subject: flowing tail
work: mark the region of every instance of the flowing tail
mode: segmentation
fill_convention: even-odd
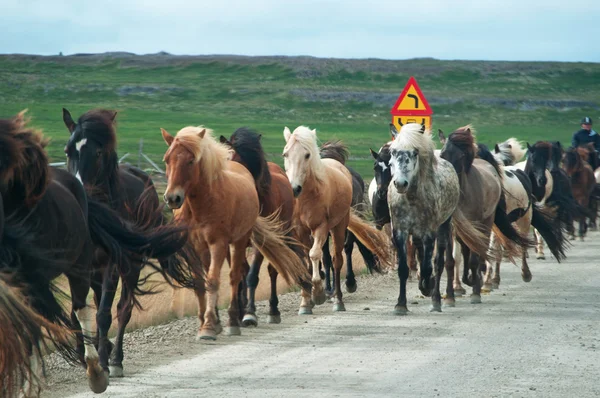
[[[532,198],[533,211],[531,224],[541,235],[546,242],[550,250],[559,263],[561,260],[566,258],[565,251],[568,246],[568,241],[564,239],[563,230],[559,221],[554,219],[554,215],[550,213],[550,209],[540,206],[536,203],[534,203]]]
[[[535,246],[535,242],[527,237],[522,235],[513,227],[512,223],[505,210],[504,194],[499,204],[497,205],[494,218],[493,232],[496,236],[504,250],[505,255],[514,263],[514,258],[520,255],[522,250],[526,250],[528,248],[532,248]]]
[[[31,360],[33,354],[41,358],[43,351],[48,349],[45,337],[58,346],[68,347],[69,330],[54,324],[40,315],[27,304],[27,300],[24,293],[24,289],[16,287],[4,280],[4,275],[0,275],[0,342],[0,395],[4,397],[12,397],[24,383],[34,381],[38,375],[34,374],[33,364]],[[46,336],[42,333],[42,327],[46,332]]]
[[[311,280],[307,265],[304,260],[304,251],[300,250],[301,244],[289,236],[289,232],[284,227],[284,222],[279,221],[279,210],[268,217],[258,217],[251,234],[251,242],[264,256],[289,285],[299,284],[304,285]],[[298,246],[298,250],[293,250],[289,247],[294,245]]]
[[[452,216],[452,227],[454,230],[457,237],[473,252],[479,255],[484,261],[489,260],[489,247],[490,235],[485,233],[482,225],[473,222],[467,219],[461,209],[457,207]]]
[[[370,252],[377,257],[378,261],[373,262],[373,269],[377,272],[381,273],[392,267],[392,259],[390,250],[388,250],[389,246],[389,240],[385,234],[377,229],[366,221],[362,219],[354,209],[351,209],[348,230],[353,233],[356,237],[366,248]]]

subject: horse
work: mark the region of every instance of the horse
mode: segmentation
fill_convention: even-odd
[[[440,157],[449,161],[454,167],[459,177],[461,193],[458,207],[463,211],[466,218],[477,226],[478,230],[486,236],[488,243],[493,229],[495,235],[511,257],[516,255],[532,244],[529,240],[514,229],[506,212],[505,191],[502,172],[491,154],[483,159],[476,158],[477,147],[471,125],[467,125],[456,130],[449,136],[441,151]],[[471,303],[477,304],[481,302],[481,286],[480,269],[485,267],[485,261],[488,256],[487,250],[473,250],[459,239],[463,257],[463,273],[462,282],[472,287]],[[469,267],[472,275],[467,275]],[[453,293],[448,297],[453,298]]]
[[[327,158],[336,160],[346,166],[352,177],[352,198],[351,205],[357,212],[360,215],[364,214],[366,205],[365,200],[365,188],[363,179],[358,172],[346,164],[349,154],[348,148],[339,140],[326,141],[320,148],[320,155],[323,160]],[[352,293],[356,291],[357,285],[352,262],[352,255],[354,244],[356,244],[369,272],[381,272],[377,260],[364,244],[360,242],[352,232],[346,231],[346,236],[344,244],[344,250],[346,257],[346,267],[347,271],[345,285],[347,293]],[[323,248],[323,263],[325,267],[325,282],[326,294],[330,296],[334,293],[331,284],[332,257],[329,248],[329,234]]]
[[[584,156],[588,157],[588,151],[584,148],[568,148],[564,154],[563,168],[570,179],[573,195],[578,204],[584,208],[589,208],[593,192],[598,188],[592,168],[588,162],[584,160]],[[586,216],[580,213],[579,221],[578,236],[582,242],[587,232]]]
[[[511,150],[508,157],[506,152],[498,151],[498,144],[494,156],[484,144],[477,143],[478,149],[477,156],[491,163],[496,161],[503,176],[503,184],[505,191],[505,210],[510,220],[522,235],[527,236],[532,225],[541,234],[558,262],[565,258],[565,242],[560,224],[553,220],[554,215],[552,211],[537,204],[532,192],[531,182],[523,171],[513,166],[507,166],[503,164],[512,162],[520,157],[513,155]],[[494,233],[492,233],[490,244],[495,256],[495,270],[488,261],[482,290],[489,291],[499,288],[500,280],[500,266],[502,258],[502,249]],[[530,282],[532,277],[527,261],[527,252],[523,249],[521,255],[521,273],[523,281]],[[511,148],[517,141],[513,139],[512,143]],[[497,156],[500,152],[504,156]]]
[[[501,164],[505,166],[511,166],[521,161],[521,159],[526,155],[526,150],[522,146],[520,142],[516,138],[512,137],[500,143],[497,143],[494,147],[494,151],[493,155],[496,160]]]
[[[351,207],[352,197],[352,177],[346,166],[334,159],[321,159],[317,142],[316,130],[303,126],[296,127],[293,134],[286,125],[283,132],[286,144],[283,150],[284,167],[296,198],[296,228],[300,241],[307,246],[311,246],[310,236],[313,240],[309,255],[312,266],[312,292],[302,288],[302,300],[300,305],[299,314],[312,314],[313,304],[323,304],[326,298],[318,265],[323,255],[323,246],[330,232],[333,242],[334,285],[333,304],[333,311],[345,311],[340,284],[340,274],[343,262],[342,252],[347,229],[376,256],[383,267],[390,264],[385,235],[360,218]]]
[[[219,141],[233,150],[232,160],[245,166],[252,175],[254,179],[260,205],[260,216],[268,217],[278,213],[278,218],[285,230],[292,228],[295,200],[293,195],[292,188],[283,169],[278,165],[272,162],[267,162],[264,150],[260,142],[262,135],[248,128],[243,127],[236,130],[229,139],[221,135]],[[249,298],[244,313],[242,322],[243,326],[258,326],[255,302],[255,292],[259,282],[259,273],[264,257],[256,247],[253,247],[252,263],[246,278],[246,283],[249,290]],[[281,322],[281,315],[278,309],[277,284],[278,271],[269,263],[268,268],[271,285],[267,323],[277,324]],[[298,245],[289,245],[290,249],[297,250]],[[292,230],[289,235],[294,235]]]
[[[193,225],[191,241],[207,272],[206,291],[195,289],[199,305],[200,327],[197,338],[214,341],[222,329],[216,308],[221,268],[226,257],[230,258],[230,276],[231,298],[228,312],[229,316],[226,332],[230,335],[240,335],[240,309],[236,294],[243,277],[246,258],[246,249],[251,243],[290,285],[307,281],[309,276],[304,262],[289,245],[297,244],[295,240],[289,237],[289,232],[285,229],[277,211],[267,218],[260,216],[260,202],[255,179],[245,166],[230,159],[229,148],[215,140],[212,130],[202,127],[186,126],[173,136],[161,128],[162,136],[168,147],[163,159],[166,165],[168,183],[163,199],[174,212],[175,219],[185,221]]]
[[[597,179],[596,172],[600,172],[599,168],[600,166],[600,159],[598,154],[593,143],[587,143],[589,144],[582,145],[577,148],[579,154],[583,162],[588,164],[594,172],[594,176],[597,183]],[[598,210],[598,194],[595,190],[594,193],[590,195],[589,204],[589,210],[591,213],[590,217],[589,230],[597,230],[596,222]]]
[[[0,349],[1,355],[12,355],[10,366],[28,372],[28,390],[39,390],[38,375],[42,365],[36,355],[40,353],[41,332],[36,326],[43,326],[55,334],[59,328],[69,335],[71,330],[76,332],[77,349],[60,339],[51,338],[59,343],[59,352],[71,363],[84,361],[91,390],[97,393],[105,391],[108,385],[108,369],[102,365],[98,352],[92,341],[92,323],[95,310],[86,303],[91,283],[90,276],[94,268],[93,258],[98,255],[96,247],[102,248],[104,256],[120,270],[129,268],[130,260],[149,255],[151,244],[158,243],[151,234],[141,234],[120,219],[116,212],[87,195],[81,183],[68,172],[50,167],[44,149],[48,141],[40,131],[28,127],[23,111],[12,119],[0,120],[0,191],[3,223],[0,244],[0,273],[11,276],[2,280],[12,288],[5,294],[20,293],[27,299],[27,307],[17,315],[14,311],[18,305],[15,295],[1,302],[9,312],[0,311],[12,319],[7,323],[2,322],[2,333],[11,333],[11,327],[24,327],[13,332],[20,337],[19,345],[7,346],[4,338]],[[52,281],[62,274],[67,277],[71,295],[71,316],[67,315],[53,294]],[[0,369],[0,375],[10,380],[1,387],[11,389],[15,380],[10,369]],[[0,368],[8,364],[0,360]],[[31,354],[30,360],[23,357]]]
[[[150,264],[146,258],[158,258],[162,268],[158,269],[169,283],[172,277],[179,285],[190,287],[202,284],[202,269],[196,266],[197,261],[192,251],[187,249],[187,226],[166,225],[153,182],[145,172],[132,166],[119,167],[116,149],[117,143],[115,125],[116,112],[103,109],[94,109],[85,113],[75,122],[67,109],[63,108],[63,121],[71,135],[64,149],[67,159],[67,168],[86,188],[89,196],[108,205],[119,214],[120,219],[136,224],[139,230],[149,235],[152,250],[147,257],[140,257],[123,269],[117,268],[104,256],[96,256],[95,261],[95,272],[92,278],[92,287],[96,296],[98,335],[98,348],[101,366],[109,371],[111,377],[123,377],[123,337],[134,306],[142,308],[135,295],[150,293],[139,287],[148,277],[139,278],[143,265]],[[122,279],[121,295],[117,308],[118,326],[114,347],[107,337],[112,321],[112,307],[119,279]],[[132,237],[121,236],[120,244],[131,242]],[[68,178],[61,172],[59,178]]]

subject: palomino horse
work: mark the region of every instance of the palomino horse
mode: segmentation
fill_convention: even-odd
[[[497,162],[503,177],[503,184],[505,192],[505,210],[511,222],[515,224],[518,231],[524,236],[528,236],[531,225],[535,228],[547,242],[550,249],[558,262],[565,258],[564,253],[566,242],[563,236],[560,223],[553,220],[554,214],[547,209],[539,206],[533,196],[531,182],[524,172],[512,166],[505,166],[497,156],[493,156],[484,144],[478,144],[478,157],[491,163]],[[492,232],[490,245],[495,257],[495,272],[492,264],[488,262],[484,280],[483,290],[490,291],[499,287],[500,281],[500,266],[502,258],[502,249],[495,234]],[[521,274],[524,282],[530,282],[532,277],[527,261],[527,251],[522,247],[521,260]]]
[[[92,343],[94,308],[86,304],[94,258],[100,252],[121,273],[130,268],[130,257],[134,259],[149,255],[150,246],[161,243],[153,240],[153,234],[143,235],[129,228],[113,210],[87,195],[81,183],[67,171],[50,168],[44,148],[46,141],[40,132],[28,128],[22,112],[14,118],[0,121],[0,189],[3,204],[0,208],[3,222],[0,244],[0,274],[8,272],[13,276],[5,280],[12,288],[19,285],[33,311],[53,324],[77,331],[78,346],[76,350],[65,344],[59,344],[58,349],[71,362],[83,359],[87,369],[88,381],[93,392],[104,392],[108,384],[108,370],[100,361],[98,352]],[[41,331],[34,328],[36,324],[49,325],[26,310],[9,316],[10,320],[2,323],[2,332],[19,336],[19,344],[11,345],[9,339],[0,338],[0,357],[10,356],[10,361],[0,360],[0,371],[1,389],[11,389],[15,381],[10,368],[28,372],[29,395],[39,388],[38,379],[41,365],[38,359]],[[67,278],[71,293],[71,318],[64,312],[52,291],[51,282],[63,273]],[[2,303],[15,309],[10,297]],[[12,326],[20,329],[11,331]]]
[[[347,229],[351,231],[369,250],[377,256],[381,264],[387,265],[390,261],[385,235],[365,222],[351,209],[352,193],[352,177],[347,168],[337,160],[320,158],[316,132],[304,126],[298,126],[293,133],[286,126],[283,133],[286,143],[283,152],[285,170],[296,197],[296,228],[301,241],[309,247],[311,235],[313,240],[309,254],[312,265],[312,301],[316,304],[323,304],[326,298],[319,270],[319,263],[323,254],[322,248],[330,232],[333,240],[334,287],[333,311],[344,311],[345,307],[342,298],[340,275],[343,262],[342,253]],[[303,289],[299,314],[311,314],[313,304],[307,290]]]
[[[587,149],[583,148],[568,148],[564,154],[563,168],[570,179],[573,195],[578,204],[585,209],[589,208],[591,197],[597,186],[592,168],[587,161],[582,158],[588,155]],[[582,242],[587,232],[586,216],[581,214],[577,221],[579,222],[578,235]]]
[[[327,158],[336,160],[346,166],[352,177],[352,200],[351,205],[361,216],[365,211],[365,189],[364,182],[359,173],[347,165],[346,162],[349,156],[349,150],[340,140],[326,142],[321,146],[320,151],[321,160]],[[373,255],[366,246],[361,243],[352,232],[347,231],[344,246],[344,251],[346,255],[346,279],[345,284],[347,293],[354,293],[357,289],[357,283],[353,269],[352,258],[352,254],[354,247],[355,242],[362,256],[368,271],[371,273],[374,271],[381,272],[377,259]],[[323,247],[323,262],[325,270],[325,277],[326,293],[331,296],[333,292],[331,286],[331,276],[332,260],[329,248],[329,236]]]
[[[200,329],[198,335],[200,339],[214,340],[221,329],[220,321],[216,310],[221,269],[226,258],[230,256],[230,280],[231,296],[227,329],[228,335],[240,335],[240,309],[236,294],[245,272],[246,250],[251,242],[289,284],[301,283],[308,279],[307,269],[301,258],[287,246],[294,241],[288,237],[277,212],[268,218],[259,216],[260,204],[255,180],[250,172],[242,164],[229,160],[229,147],[216,141],[210,129],[188,126],[180,130],[175,137],[161,128],[163,138],[169,147],[164,156],[168,184],[164,198],[171,209],[176,209],[174,216],[191,224],[193,228],[191,241],[208,272],[206,285],[207,295],[203,289],[195,289],[199,304]]]
[[[68,159],[68,170],[79,179],[88,191],[90,196],[107,204],[118,213],[122,219],[135,223],[146,233],[152,236],[153,242],[148,251],[149,257],[158,259],[162,267],[159,271],[165,276],[167,281],[171,278],[175,279],[179,285],[191,287],[201,283],[190,274],[187,263],[194,265],[198,261],[193,259],[193,252],[184,249],[187,239],[186,226],[164,226],[164,219],[157,193],[149,176],[141,170],[131,166],[120,167],[116,150],[117,143],[115,125],[116,112],[100,109],[88,111],[75,122],[68,110],[63,108],[63,120],[71,135],[64,149]],[[123,377],[123,337],[134,306],[141,308],[135,294],[146,294],[139,287],[147,278],[139,278],[144,264],[151,264],[141,257],[132,263],[125,269],[114,272],[114,265],[101,256],[95,258],[97,270],[92,277],[92,287],[95,293],[98,308],[97,321],[99,336],[98,346],[101,366],[110,370],[110,377]],[[108,334],[112,321],[112,306],[120,278],[122,280],[121,295],[117,308],[118,326],[114,347],[108,339]],[[121,240],[123,244],[132,243],[131,239],[123,236]]]
[[[450,163],[434,155],[434,144],[429,130],[422,131],[421,125],[411,123],[402,126],[399,134],[392,123],[389,128],[396,137],[390,147],[391,158],[390,162],[392,181],[388,190],[388,200],[392,225],[393,242],[397,251],[399,284],[399,295],[395,310],[395,314],[402,315],[407,313],[406,283],[409,275],[406,246],[410,234],[418,255],[420,266],[419,288],[424,295],[432,297],[432,311],[441,311],[440,279],[443,271],[445,250],[451,239],[451,224],[459,199],[459,181],[455,172]],[[435,279],[432,287],[432,257],[437,238],[437,253],[435,261]],[[461,231],[470,228],[467,224],[458,227]],[[454,270],[448,269],[449,276]],[[485,241],[479,244],[485,247]],[[477,236],[477,231],[471,228]]]
[[[230,147],[233,151],[232,160],[240,163],[248,169],[254,178],[260,204],[260,216],[268,217],[278,213],[278,218],[283,224],[285,230],[291,229],[294,212],[294,198],[291,185],[288,180],[284,170],[278,165],[272,162],[267,162],[260,140],[261,135],[247,128],[239,128],[227,140],[224,136],[220,136],[220,142]],[[256,314],[255,293],[259,280],[259,273],[264,257],[256,247],[254,247],[252,262],[247,277],[247,284],[249,292],[249,297],[242,322],[244,326],[258,326],[258,320]],[[267,323],[281,323],[281,317],[278,309],[277,282],[278,271],[269,263],[268,268],[271,285],[271,289],[269,302],[270,306]],[[290,245],[291,250],[299,250],[298,245]]]
[[[483,159],[475,158],[477,149],[471,126],[465,126],[454,131],[448,138],[441,152],[440,156],[452,163],[459,177],[461,193],[458,207],[463,211],[466,218],[477,225],[477,229],[487,237],[489,245],[489,238],[493,229],[496,236],[510,257],[521,253],[522,248],[526,248],[531,244],[529,240],[514,229],[509,218],[506,213],[506,207],[502,172],[491,154]],[[487,249],[474,251],[459,239],[462,251],[464,268],[462,281],[473,288],[471,303],[481,303],[481,286],[480,269],[484,268],[487,255]],[[472,275],[467,275],[470,267]]]

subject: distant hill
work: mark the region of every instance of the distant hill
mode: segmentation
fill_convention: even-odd
[[[567,145],[582,116],[588,115],[600,121],[600,63],[465,61],[444,61],[428,58],[404,60],[315,58],[307,57],[214,55],[190,56],[164,53],[138,55],[122,52],[99,54],[77,54],[65,56],[0,55],[0,116],[7,117],[27,107],[33,122],[54,139],[49,150],[54,160],[63,160],[62,148],[68,136],[61,119],[61,107],[68,108],[76,116],[93,107],[106,107],[118,110],[120,153],[137,153],[140,138],[144,139],[144,152],[160,164],[165,148],[158,127],[163,127],[174,133],[183,126],[203,124],[228,137],[236,127],[249,125],[263,132],[265,148],[274,160],[280,162],[279,155],[283,146],[282,130],[285,125],[293,128],[300,124],[316,127],[322,141],[335,136],[347,142],[352,152],[351,162],[369,179],[372,168],[368,148],[378,149],[388,138],[389,110],[410,76],[415,76],[434,111],[432,127],[449,132],[471,122],[478,131],[479,141],[490,144],[512,136],[532,142],[542,139],[560,140]]]

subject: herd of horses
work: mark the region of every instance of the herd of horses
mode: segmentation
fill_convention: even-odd
[[[329,141],[319,147],[316,131],[305,126],[284,130],[284,168],[267,161],[258,132],[240,127],[229,137],[216,138],[208,127],[185,126],[174,136],[163,129],[167,186],[163,198],[171,212],[165,212],[150,176],[138,168],[117,162],[116,112],[102,109],[89,110],[76,120],[63,108],[63,120],[71,136],[65,146],[67,170],[51,167],[45,149],[48,141],[40,131],[31,127],[24,111],[11,118],[0,120],[0,394],[34,396],[40,393],[44,353],[53,349],[74,365],[84,366],[91,390],[99,394],[107,389],[110,377],[123,377],[123,336],[134,307],[140,307],[139,296],[153,293],[145,281],[158,272],[171,287],[193,289],[198,301],[199,339],[214,340],[223,330],[230,335],[241,335],[241,326],[258,326],[255,299],[261,265],[266,258],[271,284],[268,323],[281,323],[277,294],[277,278],[280,274],[288,284],[301,286],[300,316],[331,299],[334,311],[345,311],[340,276],[346,254],[346,291],[352,293],[358,288],[350,256],[356,243],[369,271],[384,272],[396,267],[400,282],[395,314],[407,314],[406,283],[414,272],[421,292],[432,299],[431,311],[442,311],[441,276],[447,270],[445,306],[455,306],[455,296],[467,293],[461,284],[472,286],[471,303],[481,303],[481,292],[499,287],[501,260],[520,258],[523,281],[533,278],[527,264],[527,249],[535,247],[537,258],[544,258],[544,241],[557,261],[563,260],[578,221],[578,236],[583,240],[588,226],[595,229],[600,187],[596,182],[600,163],[594,147],[563,149],[559,142],[539,141],[525,150],[515,138],[496,145],[493,151],[477,142],[471,125],[459,128],[447,137],[439,130],[441,149],[437,149],[430,131],[418,124],[405,124],[399,131],[390,124],[391,139],[376,152],[371,150],[374,161],[374,177],[367,190],[361,176],[346,164],[350,152],[341,141]],[[223,327],[217,307],[221,270],[227,259],[231,294],[227,323]],[[107,339],[119,280],[122,286],[117,307],[118,328],[114,343]],[[54,283],[61,274],[66,277],[71,295],[64,294]],[[91,288],[95,305],[86,302]],[[390,223],[391,239],[382,229]],[[70,315],[62,305],[70,300]],[[374,222],[367,221],[370,206]],[[535,241],[528,234],[533,226]]]

